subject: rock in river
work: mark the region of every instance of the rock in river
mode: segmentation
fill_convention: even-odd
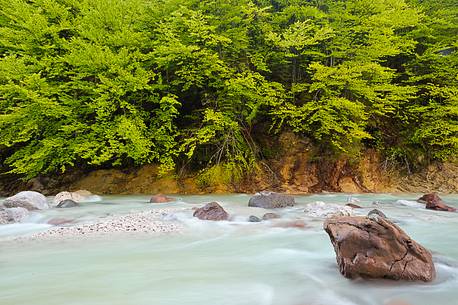
[[[24,191],[20,192],[13,196],[5,199],[3,205],[8,208],[20,207],[24,208],[28,210],[35,210],[48,209],[49,207],[46,197],[40,193],[32,191]]]
[[[262,217],[263,220],[268,220],[280,218],[280,215],[279,215],[275,213],[265,213]]]
[[[353,215],[353,208],[345,205],[345,206],[337,204],[326,203],[319,201],[316,202],[307,204],[307,205],[304,211],[308,216],[315,217],[319,217],[342,216],[349,216]]]
[[[295,205],[295,201],[294,197],[290,196],[291,195],[280,194],[272,192],[262,192],[256,194],[250,198],[248,205],[250,207],[257,207],[269,209],[290,207]]]
[[[160,194],[156,194],[158,195],[154,195],[151,197],[149,202],[152,203],[165,203],[174,201],[176,199]]]
[[[261,219],[259,217],[252,215],[250,215],[248,221],[251,222],[261,222]]]
[[[27,209],[20,207],[16,207],[12,208],[0,208],[0,224],[6,224],[20,222],[24,220],[29,214],[29,212]]]
[[[78,207],[79,205],[78,203],[70,199],[67,199],[62,201],[55,207],[60,208],[65,208]]]
[[[84,190],[77,190],[79,191],[72,192],[64,191],[57,194],[54,198],[53,202],[56,206],[57,205],[63,201],[68,199],[73,201],[76,202],[81,202],[87,200],[91,197],[94,196],[91,192]]]
[[[335,249],[337,261],[341,274],[348,278],[372,278],[431,282],[435,277],[435,269],[430,252],[413,240],[397,226],[386,219],[379,217],[372,218],[366,217],[354,217],[344,216],[327,219],[324,224],[324,229],[328,234]]]
[[[352,203],[347,203],[346,206],[353,208],[362,208],[362,207],[356,204]]]
[[[6,224],[10,223],[8,214],[7,213],[4,208],[0,207],[0,225]]]
[[[451,207],[446,205],[438,195],[437,193],[429,193],[431,194],[426,194],[421,197],[417,200],[419,202],[426,203],[426,209],[429,209],[441,211],[446,211],[455,212],[457,208]]]
[[[63,218],[52,218],[46,223],[57,226],[66,225],[74,222],[74,220]]]
[[[229,214],[216,202],[207,203],[204,207],[196,209],[193,215],[193,216],[198,218],[202,220],[214,220],[212,221],[226,220],[229,218]]]

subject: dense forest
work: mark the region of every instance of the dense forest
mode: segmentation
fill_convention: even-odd
[[[151,163],[160,164],[164,172],[187,166],[196,171],[224,170],[234,176],[250,171],[258,162],[275,154],[274,139],[284,131],[293,132],[310,142],[317,157],[332,157],[345,155],[356,158],[368,148],[376,150],[388,160],[418,167],[433,161],[455,161],[458,153],[458,4],[455,0],[103,0],[0,0],[0,170],[27,178],[79,168],[128,167]]]

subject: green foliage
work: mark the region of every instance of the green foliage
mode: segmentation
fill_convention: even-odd
[[[217,176],[224,177],[224,183],[231,183],[253,168],[263,148],[256,136],[272,137],[277,132],[291,130],[312,140],[320,151],[353,154],[368,146],[376,147],[390,158],[399,159],[446,160],[456,158],[458,150],[458,80],[456,73],[458,66],[458,6],[451,0],[379,0],[312,1],[298,0],[257,1],[245,0],[210,1],[86,0],[0,0],[0,156],[5,157],[0,167],[28,178],[44,173],[61,172],[74,167],[126,166],[157,163],[165,170],[174,169],[177,163],[190,163],[199,169],[210,168],[200,176],[205,185]]]
[[[228,162],[226,163],[221,163],[207,168],[201,171],[197,177],[197,185],[201,188],[214,187],[218,188],[219,186],[223,188],[229,186],[240,183],[246,173],[244,170],[245,169],[235,162]]]
[[[426,13],[425,21],[410,34],[418,42],[416,56],[408,63],[407,68],[408,81],[416,86],[419,93],[415,102],[409,106],[408,110],[413,119],[406,137],[411,144],[418,148],[416,152],[423,155],[428,159],[446,160],[458,156],[458,78],[457,74],[458,68],[458,7],[454,1],[445,1],[429,0],[421,2],[420,6]]]

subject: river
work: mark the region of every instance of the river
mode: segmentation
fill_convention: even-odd
[[[322,228],[323,219],[305,215],[304,210],[308,204],[318,201],[345,205],[348,195],[334,194],[295,196],[297,206],[276,211],[283,216],[281,220],[247,223],[248,215],[262,216],[267,210],[247,207],[249,195],[233,194],[228,195],[176,196],[179,201],[163,204],[149,204],[147,196],[103,196],[100,201],[83,203],[81,207],[65,209],[53,209],[33,213],[25,223],[0,226],[0,305],[318,305],[383,305],[402,300],[411,305],[458,305],[458,213],[431,211],[414,202],[420,194],[405,194],[401,195],[381,194],[353,195],[364,208],[355,210],[361,216],[376,207],[381,210],[415,240],[432,251],[438,276],[432,283],[414,283],[374,280],[349,280],[340,275],[330,240]],[[73,219],[78,223],[89,223],[103,217],[160,208],[178,209],[176,214],[165,214],[165,220],[178,223],[185,229],[177,233],[145,235],[140,234],[110,235],[100,238],[77,238],[15,242],[10,239],[49,229],[47,221],[56,217]],[[210,201],[218,201],[232,216],[232,220],[220,222],[202,221],[192,217],[192,210],[181,208],[199,207]],[[283,228],[274,225],[292,219],[304,220],[306,228]],[[447,204],[458,207],[458,195],[442,196]]]

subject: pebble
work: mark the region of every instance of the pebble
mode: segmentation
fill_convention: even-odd
[[[159,210],[153,210],[144,212],[128,214],[127,215],[109,216],[100,220],[99,222],[93,223],[81,224],[73,226],[59,227],[52,228],[46,231],[18,238],[18,239],[37,240],[63,238],[72,238],[84,235],[103,235],[117,233],[132,233],[136,232],[161,234],[164,233],[181,232],[183,228],[181,224],[177,222],[166,221],[162,220],[164,213],[169,213],[169,211]]]

